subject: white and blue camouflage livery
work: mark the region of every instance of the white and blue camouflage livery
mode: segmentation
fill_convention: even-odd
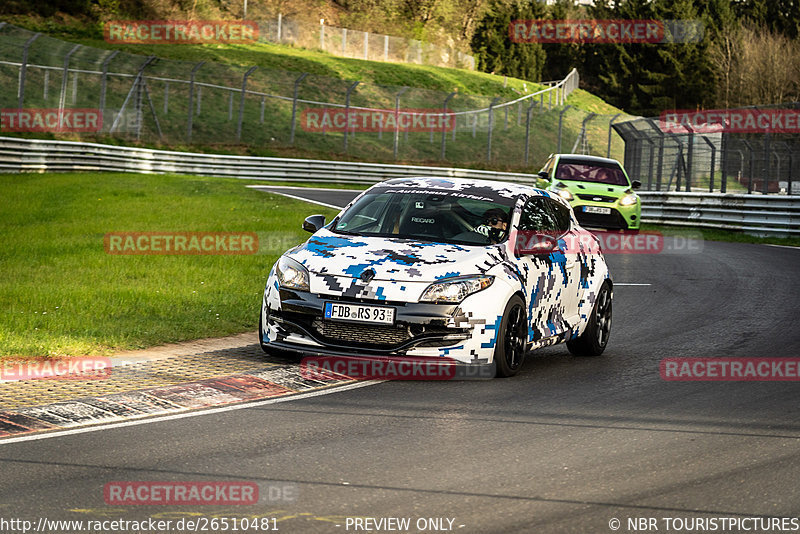
[[[568,203],[546,191],[523,185],[481,180],[413,178],[392,180],[373,186],[346,206],[334,220],[317,230],[306,242],[286,252],[269,274],[261,306],[260,341],[266,352],[273,348],[317,355],[329,354],[392,357],[446,358],[465,364],[491,366],[500,377],[516,374],[528,350],[566,341],[572,353],[595,355],[605,350],[611,323],[612,283],[608,268],[591,235],[579,226]],[[500,233],[496,243],[485,237],[490,224],[480,220],[484,207]],[[531,234],[551,236],[542,240],[546,247],[526,250],[525,243]],[[336,318],[330,309],[359,314],[353,306],[363,307],[364,317]],[[392,321],[368,322],[384,308]],[[337,304],[350,305],[351,312]]]

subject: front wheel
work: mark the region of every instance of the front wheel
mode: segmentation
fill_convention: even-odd
[[[575,339],[567,342],[567,348],[573,354],[579,356],[597,356],[603,353],[607,345],[610,333],[612,318],[612,292],[610,284],[606,281],[601,287],[587,326],[582,335]]]
[[[519,370],[525,358],[527,335],[527,328],[524,301],[517,295],[513,295],[509,301],[505,309],[500,328],[498,332],[494,355],[494,360],[496,367],[496,376],[501,377],[509,377],[515,375]]]

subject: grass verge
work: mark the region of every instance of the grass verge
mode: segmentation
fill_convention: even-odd
[[[70,173],[0,175],[0,233],[3,243],[0,267],[4,275],[0,280],[0,356],[94,355],[176,341],[231,334],[256,328],[262,290],[271,265],[283,251],[309,236],[300,229],[300,222],[311,212],[332,216],[336,211],[246,188],[242,180],[165,175]],[[111,255],[104,251],[104,234],[111,232],[256,232],[259,237],[259,254],[250,255]]]

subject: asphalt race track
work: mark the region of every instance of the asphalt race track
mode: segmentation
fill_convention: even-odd
[[[124,519],[202,517],[276,517],[280,532],[359,532],[347,518],[412,518],[410,531],[607,533],[619,518],[619,532],[630,532],[628,518],[656,518],[659,531],[665,531],[664,518],[800,517],[800,385],[796,382],[676,382],[661,380],[659,362],[668,357],[800,357],[798,249],[746,244],[707,242],[700,253],[608,255],[614,279],[617,285],[614,298],[614,323],[608,350],[599,358],[575,358],[562,345],[532,353],[518,377],[488,381],[436,382],[382,382],[326,395],[205,415],[21,442],[0,442],[0,516],[28,519]],[[229,480],[257,482],[262,487],[262,503],[248,506],[109,506],[102,493],[108,481],[148,481]],[[268,498],[265,486],[295,489],[291,498]],[[417,530],[418,518],[446,518],[440,527]],[[338,205],[350,199],[327,192],[316,199]]]

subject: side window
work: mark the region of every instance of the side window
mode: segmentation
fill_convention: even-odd
[[[557,232],[557,222],[552,212],[547,206],[546,202],[550,202],[544,197],[534,197],[527,201],[522,210],[519,225],[519,230],[523,231],[538,232]]]
[[[569,208],[554,200],[547,199],[547,203],[551,211],[552,211],[555,222],[555,227],[556,231],[561,232],[569,231],[570,227],[570,217]]]

